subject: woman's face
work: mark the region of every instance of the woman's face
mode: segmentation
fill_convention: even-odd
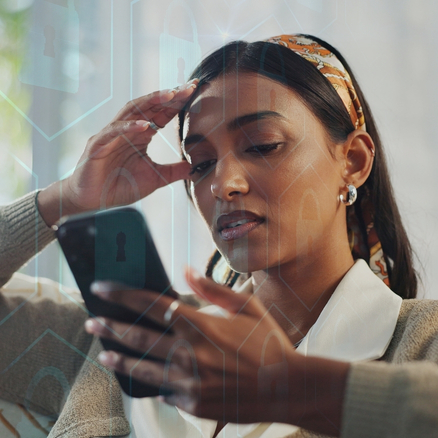
[[[245,73],[225,75],[202,87],[185,118],[183,151],[192,168],[191,191],[195,205],[208,226],[217,247],[232,268],[239,272],[252,272],[290,263],[297,268],[311,264],[314,259],[327,254],[339,214],[338,195],[344,184],[340,165],[329,152],[330,144],[323,126],[292,90],[261,75]]]

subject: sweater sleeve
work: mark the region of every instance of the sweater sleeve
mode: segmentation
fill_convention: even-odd
[[[348,438],[395,437],[399,438],[422,437],[435,437],[438,430],[438,366],[435,362],[422,361],[397,365],[377,362],[352,364],[348,379],[344,405],[341,437]]]
[[[93,436],[116,436],[128,434],[130,430],[129,423],[125,416],[121,391],[114,373],[101,365],[97,359],[97,354],[103,349],[99,339],[86,333],[84,327],[84,322],[88,315],[84,308],[78,303],[69,302],[61,303],[53,299],[45,299],[44,284],[36,283],[36,291],[34,295],[42,295],[38,298],[0,294],[0,398],[11,402],[20,404],[40,414],[58,418],[48,437],[85,438]]]
[[[44,415],[58,415],[81,367],[87,359],[93,337],[84,331],[84,322],[87,317],[87,312],[77,304],[71,303],[61,304],[50,299],[39,299],[32,301],[21,296],[9,297],[0,293],[0,394],[1,398],[11,402],[22,404]]]
[[[9,205],[0,207],[0,287],[4,285],[11,277],[14,273],[52,241],[54,240],[55,234],[45,223],[38,211],[36,201],[38,192],[32,192]]]

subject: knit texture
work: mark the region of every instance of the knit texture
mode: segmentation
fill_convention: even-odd
[[[89,315],[78,297],[67,296],[60,292],[60,287],[57,283],[20,275],[7,284],[0,294],[0,337],[3,341],[0,357],[0,397],[6,401],[23,405],[26,409],[58,419],[48,437],[78,438],[127,435],[131,430],[124,413],[120,388],[113,373],[97,362],[96,356],[103,349],[99,340],[85,332],[84,323]],[[0,207],[0,287],[10,279],[13,273],[55,238],[54,232],[45,224],[37,209],[36,202],[36,191],[5,207]]]
[[[7,401],[20,404],[32,411],[58,419],[48,437],[72,437],[113,436],[126,435],[130,428],[124,412],[120,389],[114,374],[99,363],[96,358],[102,347],[99,340],[85,332],[84,323],[88,315],[81,302],[70,302],[78,297],[64,297],[63,302],[55,301],[52,295],[57,283],[48,281],[40,282],[30,277],[21,275],[18,282],[15,277],[1,290],[0,299],[0,339],[8,340],[2,344],[2,353],[0,357],[0,396]],[[28,285],[23,289],[26,277]],[[21,290],[13,285],[21,284]]]
[[[351,364],[344,404],[342,437],[347,438],[396,437],[400,438],[423,437],[438,437],[438,335],[438,301],[428,300],[404,300],[393,338],[383,358],[378,362]],[[382,363],[382,360],[393,364]]]
[[[38,211],[36,206],[37,192],[33,192],[21,198],[12,204],[0,208],[0,287],[2,286],[11,278],[12,274],[22,267],[22,265],[33,257],[52,241],[55,239],[55,234],[45,223]]]
[[[76,379],[70,395],[62,411],[49,436],[50,438],[61,437],[65,438],[127,435],[130,431],[130,426],[125,416],[120,388],[114,373],[106,369],[96,360],[97,354],[103,349],[99,339],[94,338],[93,344],[88,352],[86,360]]]

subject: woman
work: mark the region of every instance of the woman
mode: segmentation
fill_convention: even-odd
[[[209,316],[166,298],[142,291],[122,295],[109,282],[94,285],[98,295],[140,312],[147,310],[150,317],[160,323],[168,323],[174,332],[163,334],[135,326],[120,340],[117,333],[125,333],[130,327],[115,321],[87,321],[88,332],[116,340],[147,355],[143,361],[106,351],[99,358],[106,366],[174,392],[163,400],[196,416],[185,415],[181,424],[197,425],[203,436],[282,436],[305,433],[276,423],[286,423],[333,435],[340,434],[343,397],[350,362],[379,359],[395,362],[437,357],[427,344],[437,331],[436,305],[404,300],[416,297],[417,279],[412,263],[412,253],[392,192],[383,152],[370,110],[344,59],[335,49],[317,38],[299,35],[282,35],[261,43],[232,43],[207,57],[191,76],[200,80],[196,91],[179,115],[179,129],[183,158],[191,164],[189,193],[210,230],[217,249],[206,272],[210,275],[222,256],[231,270],[225,281],[230,287],[241,273],[251,275],[237,295],[188,271],[187,279],[194,291],[229,314],[212,317],[217,308],[209,308]],[[147,425],[133,419],[137,434],[146,434],[151,428],[155,400],[141,401]],[[166,437],[176,433],[180,410],[174,411],[174,426],[159,420],[157,428]],[[419,329],[425,309],[434,322],[426,336]],[[173,362],[162,364],[146,360],[149,355]],[[243,428],[229,423],[269,423]],[[415,350],[408,334],[414,334],[421,347]],[[215,419],[218,423],[197,420],[195,416]],[[308,354],[327,359],[305,359]],[[344,421],[344,431],[351,427]]]
[[[435,430],[434,415],[423,408],[434,406],[438,374],[435,363],[404,366],[377,364],[354,364],[350,362],[378,359],[398,363],[422,359],[437,360],[436,345],[437,313],[435,302],[400,301],[415,296],[416,284],[409,247],[388,182],[382,151],[370,113],[357,85],[337,62],[346,65],[341,56],[321,40],[285,35],[268,43],[232,44],[208,57],[194,74],[196,91],[160,92],[125,107],[104,131],[90,140],[82,165],[68,181],[62,195],[70,212],[98,207],[105,176],[122,166],[135,175],[143,197],[158,187],[176,179],[191,178],[190,192],[221,253],[233,270],[225,281],[230,285],[238,278],[234,272],[251,274],[237,293],[188,271],[187,278],[194,291],[214,304],[202,312],[144,290],[121,295],[108,283],[95,284],[94,291],[104,297],[140,311],[149,307],[148,316],[172,327],[173,334],[155,333],[135,326],[120,342],[145,353],[173,361],[165,365],[123,357],[107,352],[99,356],[104,365],[174,392],[164,400],[184,410],[150,399],[132,403],[132,418],[136,436],[264,436],[310,435],[306,430],[342,436],[422,436]],[[135,146],[148,144],[154,131],[168,123],[191,95],[190,101],[179,116],[183,155],[187,161],[167,168],[167,175],[150,172],[150,158],[141,156]],[[39,210],[49,226],[58,216],[59,190],[56,186],[39,194]],[[72,432],[64,411],[87,413],[88,399],[73,390],[57,424],[64,423],[64,433]],[[125,192],[120,178],[111,188],[110,205],[133,201]],[[79,382],[92,394],[99,377],[88,378],[95,368],[81,369]],[[106,337],[113,336],[99,321],[87,321],[87,331]],[[104,323],[116,332],[125,332],[125,325],[107,319]],[[412,385],[404,398],[398,391],[400,381]],[[207,274],[218,267],[219,255],[213,255]],[[89,436],[100,429],[82,430],[76,436]],[[378,279],[361,257],[383,278]],[[118,422],[117,434],[127,430]],[[402,408],[404,424],[396,417]],[[385,280],[398,295],[389,291]],[[417,413],[426,414],[420,422]],[[200,420],[198,416],[220,421]],[[425,386],[422,376],[430,378]]]

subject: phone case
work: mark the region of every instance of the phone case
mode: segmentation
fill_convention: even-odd
[[[132,208],[118,208],[67,217],[60,222],[56,232],[58,240],[84,299],[85,304],[91,317],[102,316],[147,327],[162,332],[168,330],[147,318],[147,314],[141,315],[130,310],[102,300],[90,292],[90,286],[94,280],[109,280],[125,284],[128,288],[153,290],[160,293],[176,296],[172,289],[144,218],[138,211]],[[116,373],[117,378],[124,392],[132,397],[141,397],[162,395],[163,391],[157,388],[140,382],[128,376]],[[116,342],[101,338],[104,349],[117,351],[135,357],[156,360],[145,352],[141,353],[130,349]]]

